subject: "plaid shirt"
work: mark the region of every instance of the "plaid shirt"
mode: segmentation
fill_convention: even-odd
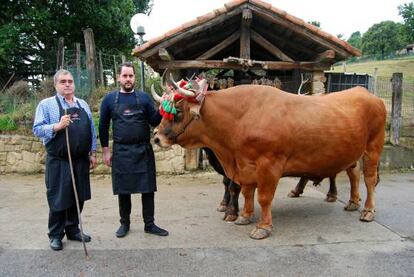
[[[53,126],[60,121],[60,113],[58,104],[56,101],[55,96],[53,96],[42,100],[37,107],[34,121],[33,126],[33,131],[34,135],[42,139],[43,144],[45,145],[55,137],[55,133],[53,131]],[[91,121],[92,143],[92,151],[96,151],[97,145],[96,134],[93,121],[92,116],[90,109],[88,105],[84,100],[74,97],[74,102],[77,107],[77,100],[80,105],[86,112],[88,116]],[[71,108],[62,95],[56,94],[59,99],[63,109],[67,109]]]

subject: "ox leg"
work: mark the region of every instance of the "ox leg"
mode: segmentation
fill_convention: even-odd
[[[351,186],[350,199],[347,204],[344,208],[347,211],[355,211],[359,209],[360,205],[359,203],[361,199],[360,196],[359,189],[360,177],[360,173],[359,164],[356,164],[356,166],[347,169],[346,171],[349,178],[350,184]]]
[[[306,177],[301,177],[298,183],[295,188],[288,193],[288,197],[293,198],[299,197],[303,192],[306,185],[309,180],[310,179],[304,178]]]
[[[367,191],[367,197],[365,203],[364,208],[361,214],[360,220],[365,222],[369,222],[373,221],[375,214],[375,186],[377,185],[378,177],[378,167],[380,155],[378,151],[369,151],[369,149],[363,157],[363,164],[364,162],[363,169],[364,179]]]
[[[263,168],[258,168],[257,172],[258,180],[257,185],[258,195],[257,199],[261,207],[261,216],[260,220],[256,226],[250,234],[250,238],[255,239],[262,239],[266,238],[270,236],[273,229],[271,208],[277,185],[281,175],[282,171],[277,168],[273,168],[269,165],[261,167]]]
[[[246,225],[251,223],[254,213],[254,200],[255,186],[253,185],[244,185],[242,186],[241,187],[241,191],[245,199],[244,206],[243,210],[235,222],[235,224],[240,225]]]
[[[224,220],[228,222],[232,222],[236,220],[238,216],[239,208],[238,200],[241,188],[238,184],[233,182],[234,181],[230,181],[228,188],[230,196],[230,198],[225,215]]]
[[[229,183],[230,185],[231,180],[225,176],[223,176],[224,192],[223,198],[219,205],[219,206],[217,209],[217,211],[221,212],[225,212],[227,210],[228,204],[230,200]]]
[[[329,180],[330,184],[329,185],[329,190],[326,197],[326,201],[329,202],[335,202],[337,199],[337,193],[336,180],[336,176],[334,177],[330,177]]]

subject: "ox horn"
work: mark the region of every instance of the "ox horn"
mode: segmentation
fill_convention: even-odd
[[[167,72],[170,70],[166,69],[165,69],[161,77],[161,80],[160,85],[163,91],[166,91],[167,85],[166,86],[166,81],[165,76],[166,78]]]
[[[170,79],[174,88],[178,91],[178,93],[184,96],[190,97],[194,97],[195,95],[192,91],[181,88],[174,80],[172,75],[170,72]]]
[[[156,102],[157,101],[159,103],[161,103],[162,99],[163,98],[159,96],[156,92],[154,88],[154,84],[152,84],[151,87],[151,92],[152,96]]]

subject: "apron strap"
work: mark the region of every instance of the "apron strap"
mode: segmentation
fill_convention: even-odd
[[[137,107],[138,105],[138,110],[142,109],[141,108],[141,104],[138,96],[138,93],[134,91],[136,97]]]
[[[138,108],[138,110],[141,109],[141,105],[138,94],[134,89],[134,93],[135,95],[136,101]],[[119,103],[118,104],[119,100],[119,97],[120,91],[117,91],[115,96],[115,100],[114,102],[116,107]]]
[[[64,110],[62,106],[61,102],[58,96],[56,95],[55,94],[55,98],[59,107],[60,116],[62,116],[64,114]],[[83,109],[82,108],[78,100],[76,100],[76,104],[78,105],[79,109]]]
[[[55,98],[57,102],[59,109],[60,117],[64,114],[64,111],[61,103],[60,100],[56,94],[55,97]],[[58,119],[60,120],[60,118]]]

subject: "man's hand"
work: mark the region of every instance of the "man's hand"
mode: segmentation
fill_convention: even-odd
[[[53,126],[53,131],[57,132],[67,127],[73,121],[70,119],[70,115],[63,115],[60,120],[61,121]]]
[[[103,147],[103,158],[104,164],[108,166],[109,167],[113,166],[112,165],[112,157],[109,147]]]
[[[97,165],[97,161],[96,154],[91,154],[93,155],[89,156],[90,162],[90,169],[94,169]]]

